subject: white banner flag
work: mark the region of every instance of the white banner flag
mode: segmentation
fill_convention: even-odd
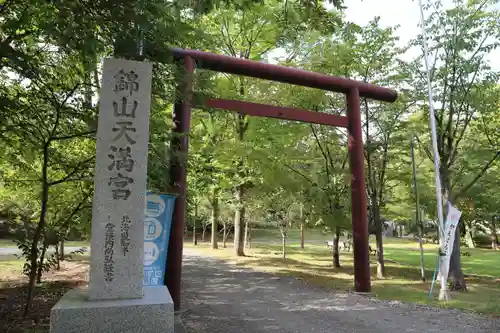
[[[447,281],[449,271],[451,255],[452,255],[455,237],[455,232],[458,225],[461,214],[461,212],[448,201],[448,211],[446,219],[445,230],[444,235],[444,239],[441,250],[443,256],[440,257],[440,275],[443,281]]]

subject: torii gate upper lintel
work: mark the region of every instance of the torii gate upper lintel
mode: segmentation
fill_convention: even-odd
[[[360,98],[364,97],[380,101],[393,102],[398,98],[396,91],[363,82],[287,67],[222,55],[193,50],[171,49],[175,60],[183,63],[186,75],[192,76],[197,62],[203,69],[287,83],[346,94],[347,116],[339,116],[288,107],[281,107],[241,101],[207,98],[201,101],[202,106],[229,110],[253,116],[270,117],[347,128],[349,136],[348,148],[351,173],[352,222],[355,286],[356,292],[371,292],[368,241],[367,203],[364,176],[364,163],[362,129],[360,109]],[[181,275],[186,203],[187,175],[185,163],[171,163],[170,174],[174,192],[178,195],[175,204],[170,235],[165,282],[172,296],[176,310],[180,310]],[[174,132],[185,135],[173,135],[171,146],[176,153],[187,154],[190,123],[192,94],[191,79],[179,83],[179,89],[185,97],[175,103],[173,112]]]

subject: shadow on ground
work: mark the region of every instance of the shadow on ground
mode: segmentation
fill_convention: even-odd
[[[11,333],[48,333],[50,321],[50,310],[65,293],[71,289],[87,283],[87,273],[88,263],[85,258],[79,259],[75,258],[71,261],[62,262],[60,270],[54,270],[44,273],[43,282],[35,287],[34,296],[30,308],[28,316],[24,319],[22,315],[26,301],[27,283],[27,278],[19,273],[16,275],[12,274],[0,284],[0,332]],[[17,263],[17,266],[22,267],[22,263]]]
[[[9,284],[0,290],[0,332],[18,333],[33,332],[42,333],[49,332],[50,316],[50,310],[67,291],[80,285],[85,282],[79,281],[51,281],[53,282],[44,283],[36,287],[35,294],[31,305],[29,314],[27,318],[22,318],[26,296],[26,284],[15,285]]]
[[[185,323],[190,332],[253,333],[267,332],[271,333],[322,332],[394,333],[399,332],[490,332],[497,327],[495,321],[454,310],[432,308],[394,302],[381,302],[363,296],[346,293],[334,293],[325,288],[305,284],[295,278],[258,272],[228,264],[220,260],[192,255],[186,255],[184,263],[184,291],[189,310],[185,316]],[[303,274],[309,274],[307,267],[303,267]],[[272,260],[267,264],[274,264]]]

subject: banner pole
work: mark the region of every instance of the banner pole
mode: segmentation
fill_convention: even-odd
[[[437,139],[435,115],[433,100],[433,94],[431,80],[431,76],[428,58],[428,49],[425,26],[424,10],[423,9],[422,0],[419,0],[420,13],[422,36],[422,40],[424,52],[424,60],[427,76],[428,95],[430,126],[431,131],[434,161],[435,184],[435,188],[437,204],[437,215],[439,223],[439,242],[441,250],[440,253],[440,267],[442,267],[444,258],[441,255],[443,248],[444,229],[443,212],[443,207],[440,175],[439,170],[439,153],[437,143]],[[440,300],[449,300],[449,294],[447,288],[447,277],[445,274],[441,274],[441,290],[439,296]]]
[[[438,257],[437,255],[435,266],[432,280],[431,285],[430,291],[429,293],[429,297],[431,297],[433,292],[433,288],[436,280],[436,277],[438,266],[440,256],[438,251]]]

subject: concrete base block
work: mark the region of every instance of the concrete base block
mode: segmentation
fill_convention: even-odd
[[[50,333],[161,333],[174,333],[174,304],[166,286],[154,287],[144,287],[144,298],[138,299],[88,301],[88,288],[79,288],[71,290],[65,295],[60,300],[51,310],[50,327]]]

